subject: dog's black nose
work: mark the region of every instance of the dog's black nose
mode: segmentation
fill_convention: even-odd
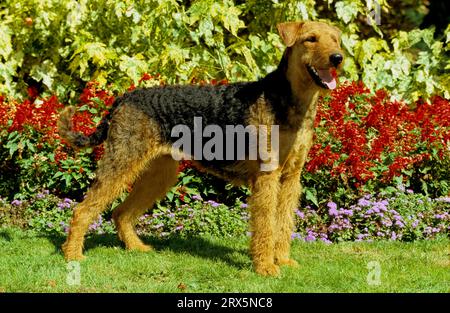
[[[341,64],[343,60],[343,56],[339,53],[335,53],[331,55],[330,56],[330,62],[336,67],[340,64]]]

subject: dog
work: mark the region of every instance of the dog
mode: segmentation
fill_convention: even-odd
[[[178,162],[172,155],[174,139],[170,134],[176,125],[193,125],[194,117],[202,117],[205,124],[225,125],[264,126],[278,125],[278,148],[270,151],[270,158],[277,160],[278,166],[268,171],[261,171],[261,165],[267,161],[260,158],[230,161],[194,160],[195,164],[206,171],[237,184],[247,184],[252,192],[249,198],[251,239],[250,248],[254,269],[258,274],[270,276],[278,275],[281,265],[296,266],[297,262],[290,257],[291,234],[294,226],[294,211],[298,204],[301,192],[300,176],[312,142],[318,97],[336,88],[335,70],[339,68],[343,61],[339,29],[327,23],[313,21],[280,23],[276,27],[286,48],[278,68],[258,81],[233,83],[219,86],[163,86],[133,90],[116,99],[110,112],[100,123],[94,133],[88,136],[72,131],[71,119],[76,110],[71,106],[63,110],[58,125],[60,134],[73,146],[79,148],[98,145],[105,141],[105,154],[99,162],[96,177],[84,200],[75,207],[67,240],[62,246],[66,260],[79,260],[83,258],[82,252],[84,237],[90,223],[116,198],[131,184],[135,184],[127,198],[112,214],[120,238],[129,250],[150,251],[151,247],[143,243],[136,233],[134,227],[138,217],[142,215],[176,183]],[[273,134],[269,129],[265,135],[269,137]]]

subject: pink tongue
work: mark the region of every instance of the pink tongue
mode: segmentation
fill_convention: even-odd
[[[330,70],[317,70],[319,76],[329,89],[335,89],[336,87],[336,81],[335,79],[330,72]]]

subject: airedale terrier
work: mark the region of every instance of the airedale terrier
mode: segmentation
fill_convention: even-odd
[[[200,160],[194,162],[207,171],[238,184],[246,184],[250,187],[251,195],[248,201],[251,215],[250,224],[252,235],[250,248],[255,272],[264,275],[278,275],[280,265],[297,265],[290,257],[290,247],[294,210],[298,204],[301,192],[300,175],[312,142],[317,100],[320,94],[337,87],[333,72],[344,61],[340,43],[340,30],[326,23],[309,21],[281,23],[277,27],[286,48],[281,61],[277,69],[258,81],[215,86],[165,86],[134,90],[117,99],[109,115],[104,118],[93,135],[87,136],[71,131],[71,118],[75,110],[71,106],[62,112],[59,124],[60,134],[76,147],[95,146],[106,140],[105,154],[99,164],[95,180],[84,200],[75,208],[67,240],[62,247],[66,260],[78,260],[83,258],[82,252],[84,237],[90,223],[117,197],[133,182],[134,186],[128,197],[113,213],[119,236],[128,249],[147,251],[152,248],[140,240],[134,229],[137,218],[153,206],[156,200],[164,197],[169,188],[176,183],[178,162],[172,156],[172,143],[171,130],[178,124],[192,125],[194,117],[202,117],[205,124],[226,125],[279,125],[279,148],[276,152],[280,166],[270,171],[260,171],[261,160],[213,161]]]

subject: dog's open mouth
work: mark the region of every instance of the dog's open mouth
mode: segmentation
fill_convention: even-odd
[[[310,75],[318,86],[319,86],[326,89],[334,89],[336,88],[336,84],[335,73],[332,72],[334,68],[324,69],[317,69],[310,65],[306,65],[308,71]]]

